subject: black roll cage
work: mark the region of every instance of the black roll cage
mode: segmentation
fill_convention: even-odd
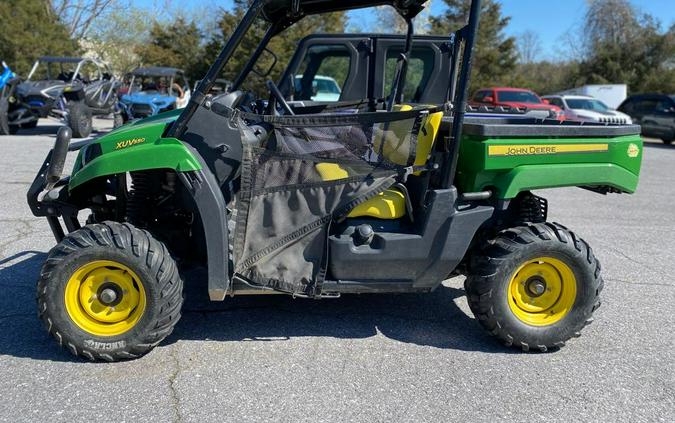
[[[255,0],[246,13],[204,78],[200,82],[189,103],[167,133],[168,137],[180,138],[184,133],[191,118],[204,101],[227,63],[256,19],[262,14],[271,24],[252,55],[233,84],[232,91],[237,90],[249,74],[272,38],[307,15],[383,5],[393,5],[408,24],[405,52],[400,55],[396,74],[387,106],[387,110],[391,110],[402,94],[407,72],[408,59],[413,47],[413,29],[412,20],[424,7],[425,0],[343,0],[339,2],[323,0]],[[452,185],[456,171],[459,153],[461,136],[468,96],[468,91],[473,58],[473,52],[481,8],[481,0],[472,0],[468,24],[450,35],[452,58],[449,89],[446,98],[450,107],[453,124],[449,136],[444,144],[445,164],[442,170],[442,188],[448,188]]]

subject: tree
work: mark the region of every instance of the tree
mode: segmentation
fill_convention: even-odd
[[[388,33],[403,34],[407,32],[407,25],[405,21],[396,10],[396,9],[390,6],[381,6],[376,8],[377,23],[376,32],[381,33]],[[426,2],[426,8],[417,16],[413,19],[415,34],[419,35],[429,33],[431,26],[430,18],[432,0]]]
[[[137,54],[142,47],[150,44],[150,31],[156,22],[154,17],[149,10],[137,7],[129,4],[127,8],[121,9],[117,8],[108,13],[107,17],[92,28],[84,47],[94,55],[110,64],[115,74],[120,75],[125,75],[141,63],[141,57]]]
[[[167,26],[155,21],[150,31],[150,40],[148,44],[139,46],[136,51],[143,65],[175,67],[184,70],[189,79],[198,79],[203,76],[199,73],[201,61],[203,57],[202,34],[194,21],[188,22],[183,17],[178,17]]]
[[[508,37],[503,33],[511,18],[502,16],[501,5],[494,0],[483,0],[482,5],[478,39],[476,43],[472,76],[472,90],[485,86],[500,84],[511,77],[516,65],[517,59],[516,43],[514,37]],[[471,4],[471,0],[444,0],[448,8],[442,15],[431,18],[432,32],[438,34],[448,34],[459,29],[467,23]]]
[[[261,95],[268,94],[264,83],[266,79],[278,80],[282,72],[286,67],[297,47],[298,42],[305,36],[315,33],[344,33],[346,24],[346,13],[339,12],[319,15],[311,15],[304,18],[272,39],[267,48],[277,56],[278,62],[268,76],[261,77],[251,73],[247,81],[246,88],[256,92]],[[223,10],[218,25],[218,29],[206,45],[204,59],[201,66],[202,75],[218,54],[246,12],[249,2],[245,0],[234,0],[234,7],[230,10]],[[260,19],[244,38],[238,50],[225,68],[221,77],[233,82],[262,38],[267,25]],[[264,54],[258,62],[256,68],[263,70],[270,68],[274,60],[270,54]]]
[[[536,62],[538,57],[541,52],[541,41],[537,33],[530,30],[527,30],[520,34],[517,39],[517,46],[520,63],[524,63],[527,64]]]
[[[588,9],[585,19],[585,54],[575,78],[578,85],[589,84],[625,83],[629,85],[631,92],[653,91],[670,93],[675,92],[675,69],[672,64],[675,53],[675,25],[671,26],[667,31],[663,31],[658,20],[649,15],[639,15],[628,0],[588,0]]]
[[[48,0],[3,0],[0,4],[0,20],[3,24],[0,33],[0,59],[5,61],[19,74],[24,76],[30,71],[32,64],[39,56],[48,55],[74,55],[79,53],[80,49],[78,43],[70,37],[68,29],[59,21],[54,13]]]
[[[51,9],[58,18],[68,29],[70,37],[80,40],[85,38],[88,34],[95,22],[105,14],[117,0],[51,0],[52,7]]]

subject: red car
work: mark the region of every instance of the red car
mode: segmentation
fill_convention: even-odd
[[[527,108],[533,110],[550,110],[558,120],[564,120],[564,113],[559,107],[549,104],[543,100],[536,94],[530,90],[514,88],[498,87],[482,89],[476,92],[471,101],[471,105],[476,106],[486,105],[491,106],[500,106],[518,108]]]

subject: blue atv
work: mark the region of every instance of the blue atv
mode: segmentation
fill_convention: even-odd
[[[4,88],[10,80],[16,77],[16,74],[11,70],[7,64],[3,61],[2,63],[3,71],[0,75],[0,90],[4,89]]]
[[[8,113],[9,113],[10,103],[13,98],[12,96],[15,88],[19,81],[15,73],[11,70],[7,64],[3,60],[2,65],[2,73],[0,73],[0,135],[8,135],[16,133],[19,127],[15,125],[10,125]]]
[[[113,75],[108,65],[95,59],[76,57],[59,57],[45,56],[37,59],[24,82],[16,78],[10,81],[7,99],[0,105],[3,109],[2,118],[8,126],[3,134],[13,133],[22,128],[27,129],[36,127],[40,118],[54,118],[63,122],[71,128],[73,136],[77,138],[87,138],[92,132],[93,116],[105,116],[117,112],[118,97],[117,92],[121,84]]]
[[[126,93],[122,90],[120,104],[122,123],[144,118],[175,109],[180,109],[186,106],[191,96],[189,83],[182,70],[168,67],[142,67],[134,70],[128,76],[129,83]]]

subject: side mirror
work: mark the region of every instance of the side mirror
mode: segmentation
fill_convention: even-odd
[[[318,87],[317,85],[313,85],[312,88],[312,96],[316,96],[318,93]]]
[[[551,100],[546,99],[542,99],[543,103],[546,104],[551,104],[550,101]]]
[[[262,78],[265,78],[270,75],[272,71],[278,62],[278,58],[276,54],[269,49],[265,48],[262,52],[268,57],[264,57],[262,53],[254,67],[251,71]],[[265,68],[261,68],[260,65],[268,61],[271,62],[269,66]]]
[[[484,103],[494,103],[494,97],[490,96],[486,96],[488,97],[484,97],[482,101]]]

